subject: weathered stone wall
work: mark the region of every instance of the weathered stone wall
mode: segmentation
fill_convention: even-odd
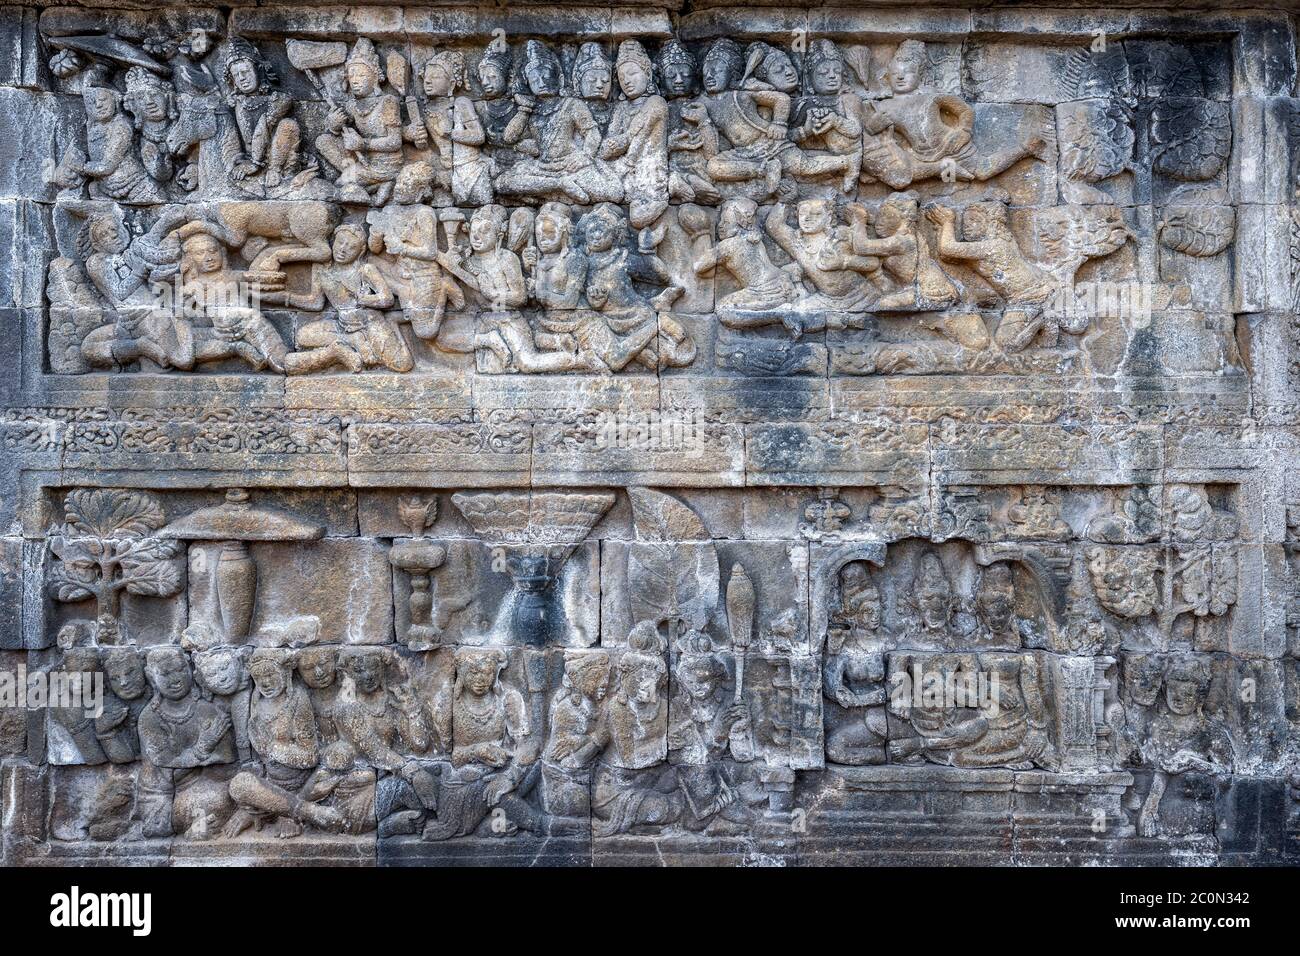
[[[1279,862],[1296,859],[1300,643],[1292,610],[1300,491],[1296,484],[1296,22],[1280,11],[734,6],[600,5],[1,7],[0,272],[0,812],[3,862],[575,863]],[[75,674],[103,698],[39,700]]]

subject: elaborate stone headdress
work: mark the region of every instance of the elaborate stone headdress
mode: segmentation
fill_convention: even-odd
[[[269,83],[268,68],[260,53],[250,41],[238,36],[232,36],[227,41],[221,57],[222,75],[228,85],[231,84],[230,71],[233,64],[241,60],[249,62],[256,71],[260,90],[264,90]]]
[[[612,71],[611,64],[600,44],[592,40],[581,45],[574,63],[572,71],[572,81],[575,89],[580,89],[583,77],[593,69],[604,69],[607,73]]]
[[[531,69],[539,68],[545,66],[549,67],[558,79],[563,76],[560,62],[556,54],[544,43],[535,39],[529,39],[525,45],[524,60],[523,66],[525,74]]]
[[[925,51],[925,44],[921,41],[913,39],[907,39],[900,44],[891,58],[891,62],[897,62],[901,64],[915,65],[918,69],[924,67],[926,58]]]
[[[164,93],[167,99],[169,115],[175,116],[174,95],[171,86],[154,73],[142,67],[134,66],[126,71],[124,104],[135,116],[137,112],[137,99],[150,90]],[[137,115],[137,124],[143,119],[142,115]]]
[[[826,38],[819,38],[811,42],[804,61],[804,67],[805,77],[811,77],[819,65],[825,62],[833,62],[842,67],[844,61],[844,57],[834,42]]]
[[[734,84],[742,75],[745,63],[745,59],[740,47],[736,42],[728,38],[722,38],[715,41],[709,49],[705,57],[705,65],[721,60],[726,63],[731,84]]]
[[[467,87],[466,65],[463,55],[458,51],[443,51],[434,55],[425,65],[425,72],[435,66],[444,70],[451,79],[451,92]]]
[[[688,49],[675,39],[671,39],[661,47],[657,61],[661,72],[665,66],[673,64],[685,66],[693,72],[697,66],[695,58]]]
[[[485,49],[479,61],[480,67],[485,64],[495,67],[504,77],[509,78],[512,64],[512,58],[509,46],[502,34],[496,34]]]
[[[372,41],[362,36],[355,43],[346,60],[345,69],[357,63],[364,64],[372,70],[378,83],[383,82],[383,74],[378,54]]]
[[[633,39],[628,39],[619,44],[615,65],[616,69],[625,63],[634,63],[641,67],[647,79],[647,94],[656,92],[654,80],[653,63],[640,42]]]

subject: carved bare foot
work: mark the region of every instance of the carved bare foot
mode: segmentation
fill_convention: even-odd
[[[225,824],[222,829],[222,837],[226,839],[233,839],[254,826],[256,822],[254,817],[245,810],[238,809]]]
[[[285,817],[281,817],[277,821],[273,830],[274,836],[278,839],[290,839],[301,835],[303,831],[302,825],[295,820]]]

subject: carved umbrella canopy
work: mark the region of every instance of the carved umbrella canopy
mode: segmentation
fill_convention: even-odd
[[[221,505],[198,510],[173,522],[159,532],[161,536],[190,541],[220,543],[221,549],[215,572],[216,609],[211,623],[224,633],[229,643],[247,639],[254,617],[257,586],[257,567],[247,547],[248,542],[296,542],[318,540],[324,535],[324,527],[306,521],[277,509],[252,506],[248,492],[243,489],[229,489]],[[192,571],[205,572],[206,568],[194,568],[192,560]]]

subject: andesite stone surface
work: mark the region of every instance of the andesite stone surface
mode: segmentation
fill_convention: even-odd
[[[1194,14],[1127,5],[933,7],[645,2],[319,6],[285,2],[214,7],[133,2],[0,6],[0,453],[0,857],[6,865],[1300,864],[1300,126],[1295,15],[1206,2]]]

